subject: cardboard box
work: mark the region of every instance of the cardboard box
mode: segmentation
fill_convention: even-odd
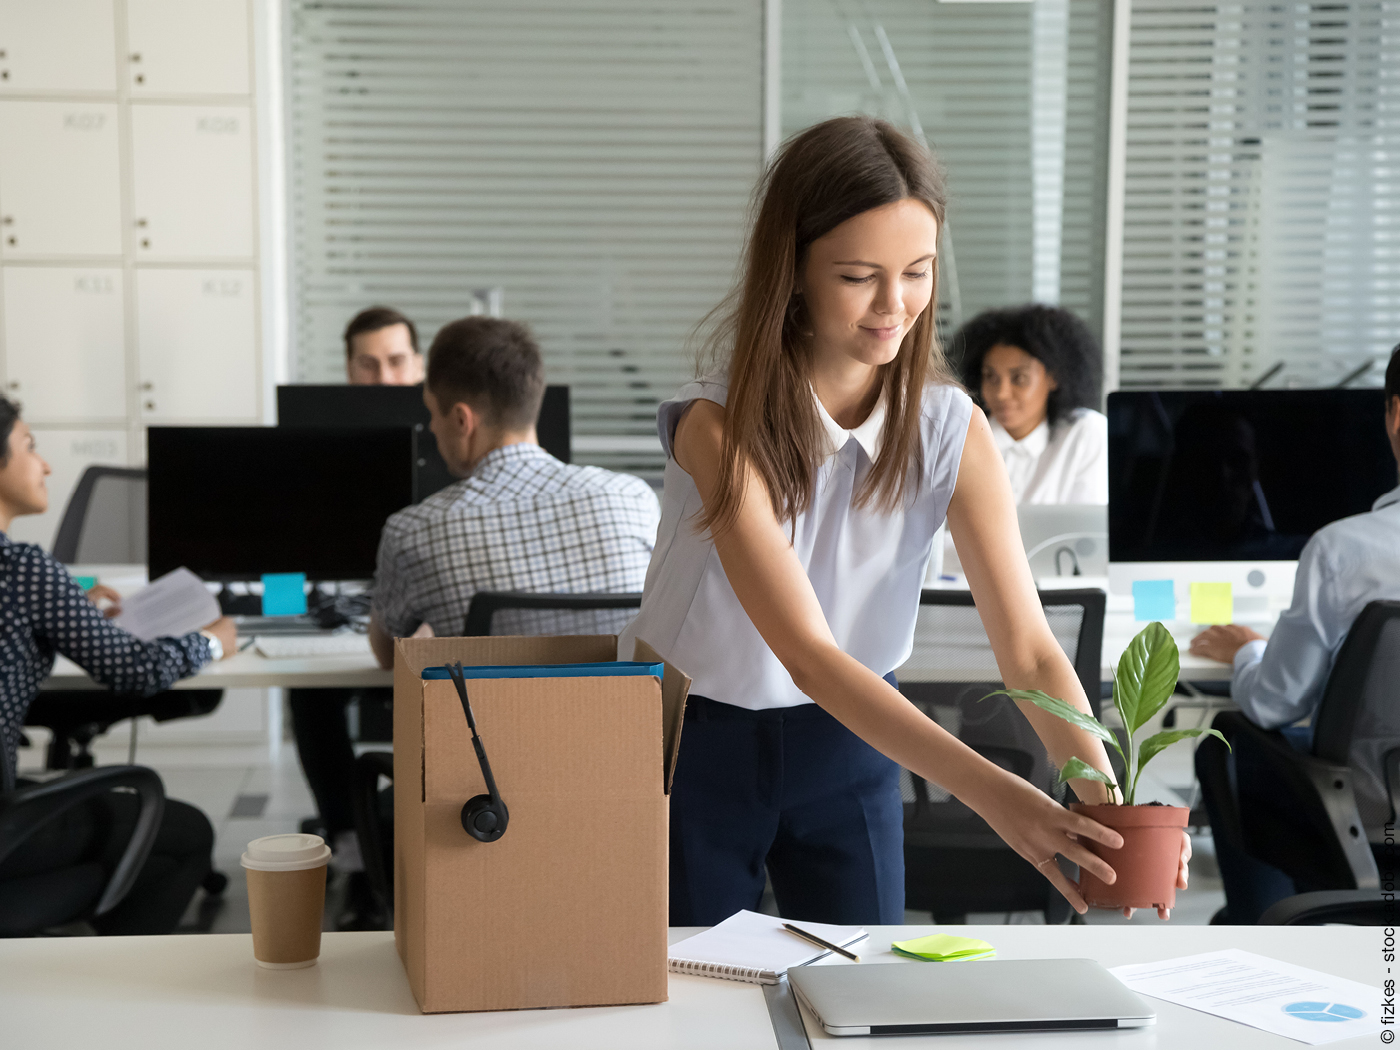
[[[652,677],[477,679],[466,684],[477,727],[511,820],[499,841],[482,844],[465,833],[459,819],[463,803],[486,790],[458,695],[451,681],[422,681],[422,668],[459,660],[465,665],[525,665],[612,661],[617,655],[615,636],[399,639],[396,643],[394,720],[395,940],[416,999],[423,1012],[650,1003],[667,999],[668,794],[678,748],[689,678],[667,664],[662,684]],[[640,641],[635,659],[664,662]]]

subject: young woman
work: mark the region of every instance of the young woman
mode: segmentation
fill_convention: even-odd
[[[45,480],[50,468],[38,454],[33,437],[14,404],[0,397],[0,669],[0,793],[16,787],[16,751],[26,712],[59,652],[81,665],[96,681],[120,692],[150,695],[199,670],[218,652],[231,655],[237,642],[234,624],[226,617],[186,636],[143,642],[110,622],[68,572],[38,546],[12,542],[6,534],[16,516],[43,512],[49,503]],[[131,890],[117,907],[91,922],[103,934],[161,934],[173,931],[192,896],[210,870],[214,831],[201,810],[181,802],[168,799],[152,851]],[[111,863],[111,842],[125,842],[136,822],[138,805],[133,795],[110,793],[45,825],[0,864],[0,882],[41,877],[50,871],[86,860]]]
[[[788,143],[767,174],[726,334],[728,369],[687,385],[660,410],[659,429],[668,454],[661,524],[639,615],[623,634],[621,652],[643,638],[694,678],[671,796],[671,924],[708,925],[760,902],[766,866],[784,916],[837,923],[902,922],[904,899],[899,765],[941,785],[974,809],[1082,912],[1085,904],[1054,862],[1057,853],[1112,881],[1112,869],[1077,840],[1120,846],[1118,833],[1067,810],[1024,780],[984,759],[928,719],[893,687],[891,673],[910,653],[920,590],[935,531],[946,516],[966,557],[967,575],[1007,685],[1041,689],[1090,710],[1078,680],[1045,621],[1022,550],[1005,472],[984,417],[948,378],[934,341],[935,255],[945,198],[941,178],[929,154],[883,121],[853,116],[824,122]],[[1031,706],[1025,712],[1058,764],[1075,754],[1107,771],[1103,747],[1091,737]],[[1074,782],[1083,799],[1105,801],[1102,784]]]
[[[966,324],[953,340],[965,387],[978,393],[980,405],[991,418],[992,436],[1004,459],[1015,502],[1031,504],[1108,503],[1107,420],[1095,407],[1101,400],[1101,350],[1083,322],[1066,310],[1037,304],[1016,308],[987,311]]]

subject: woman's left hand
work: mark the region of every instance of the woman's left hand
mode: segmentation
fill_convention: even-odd
[[[119,615],[121,611],[121,596],[117,591],[110,587],[101,584],[97,584],[86,591],[88,598],[103,611],[105,617],[110,619]],[[101,604],[102,600],[109,603],[104,608]]]
[[[1192,848],[1189,834],[1183,828],[1182,835],[1182,844],[1176,883],[1176,887],[1181,890],[1187,889],[1189,872],[1188,868],[1190,859],[1192,855]],[[1157,912],[1160,919],[1167,921],[1170,917],[1170,909],[1163,907],[1158,907]],[[1124,908],[1123,913],[1126,918],[1131,918],[1136,909]]]

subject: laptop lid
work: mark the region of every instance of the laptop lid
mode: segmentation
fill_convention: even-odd
[[[1130,1028],[1155,1024],[1157,1014],[1096,961],[1085,959],[1052,959],[932,963],[852,964],[801,967],[789,970],[788,981],[800,1001],[830,1035],[939,1034],[986,1032],[1051,1031]]]

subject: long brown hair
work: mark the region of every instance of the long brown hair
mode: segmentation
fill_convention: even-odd
[[[794,287],[812,242],[860,213],[909,198],[923,202],[943,229],[946,195],[942,171],[930,153],[884,120],[858,116],[835,118],[809,128],[787,142],[770,165],[755,194],[757,205],[739,285],[719,309],[712,350],[729,345],[729,384],[716,496],[702,514],[702,526],[718,533],[733,524],[743,497],[744,465],[751,464],[764,483],[779,521],[791,521],[810,506],[816,469],[822,458],[823,432],[811,389],[811,347],[803,332],[807,317]],[[936,340],[934,318],[938,291],[935,266],[932,299],[905,337],[895,360],[880,369],[887,411],[880,452],[856,497],[856,503],[893,511],[921,481],[923,458],[920,424],[923,389],[929,381],[953,381]]]

